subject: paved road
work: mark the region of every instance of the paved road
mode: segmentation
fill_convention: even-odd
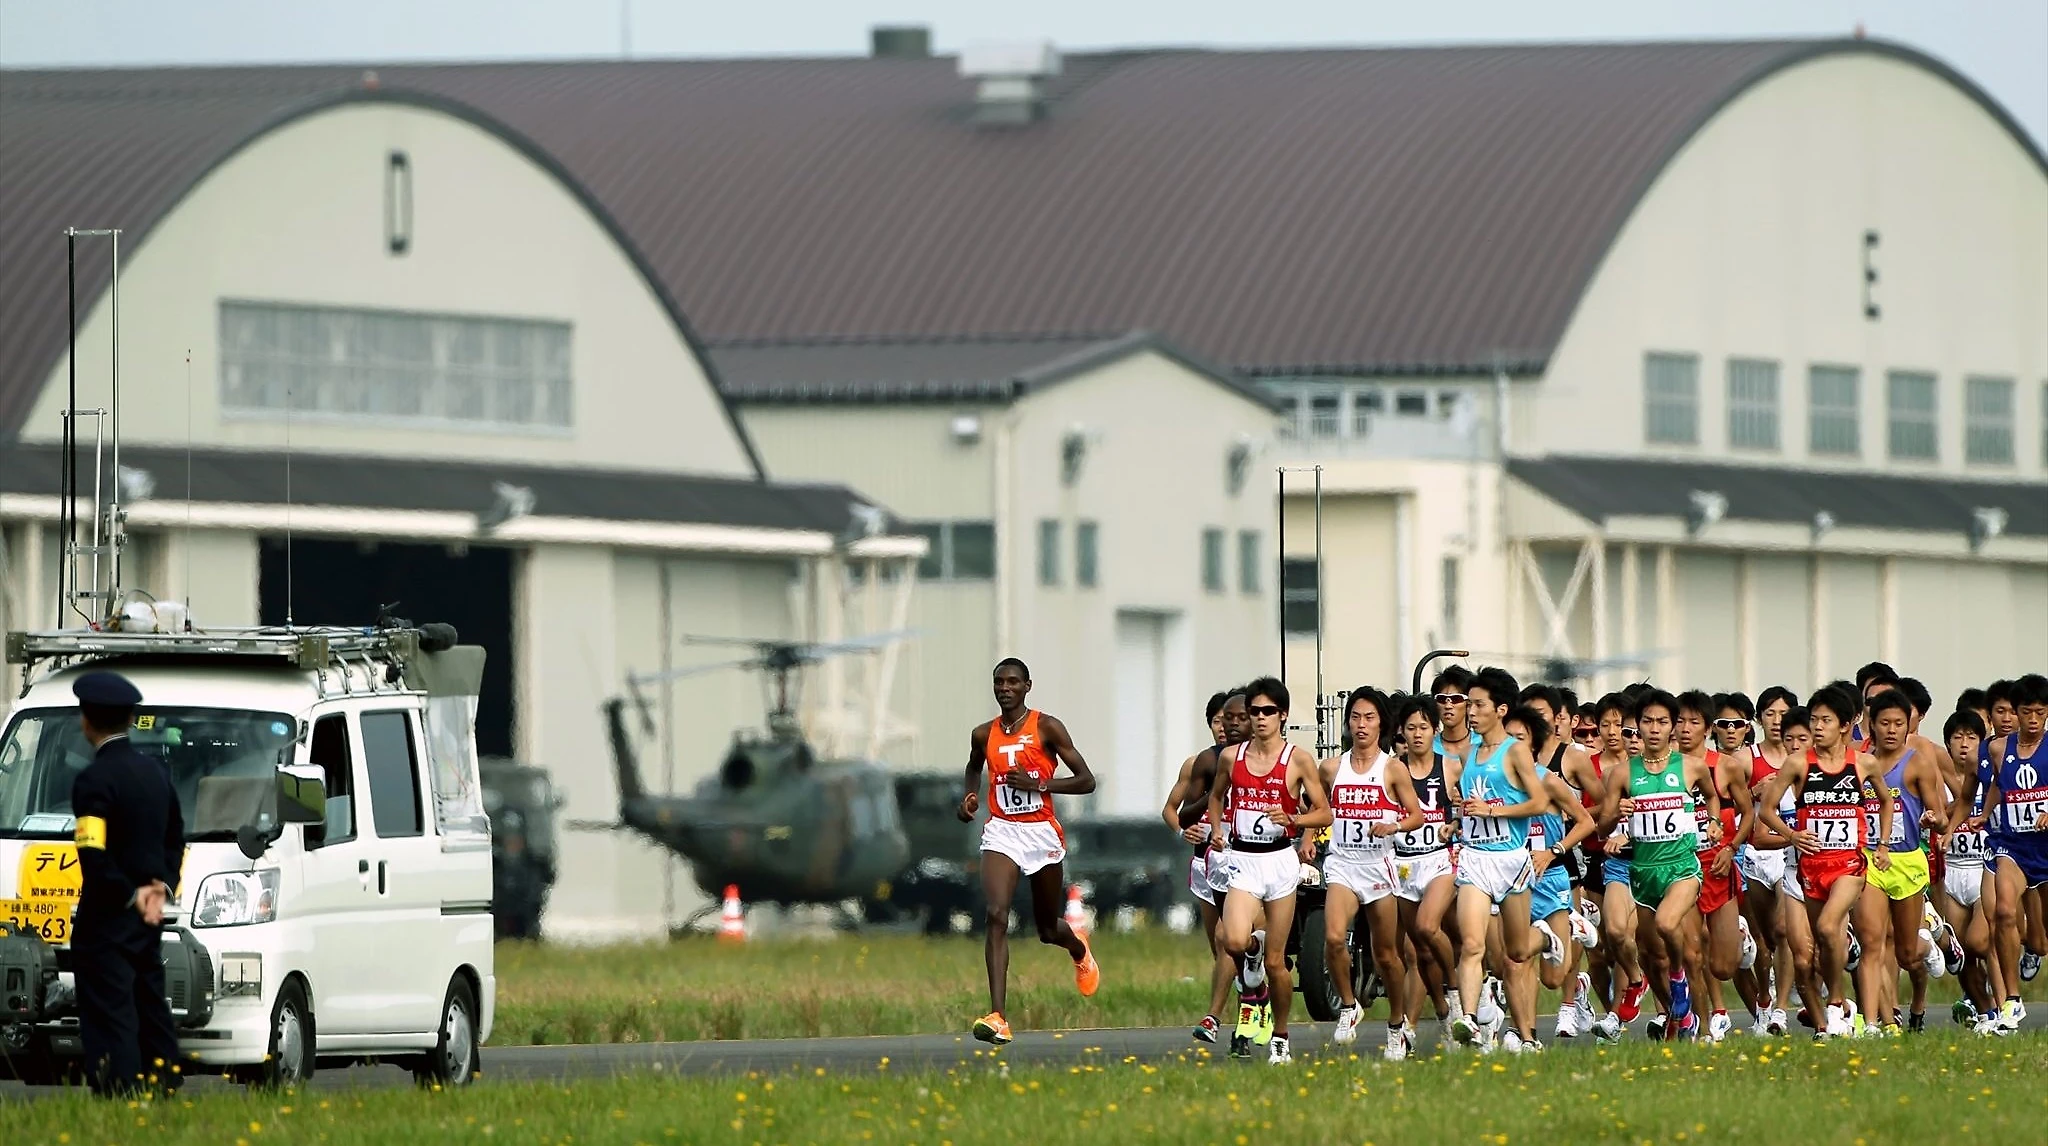
[[[1129,1058],[1154,1063],[1207,1052],[1225,1063],[1224,1047],[1193,1043],[1187,1027],[1021,1032],[1013,1043],[997,1052],[963,1034],[486,1048],[484,1058],[486,1080],[555,1081],[642,1072],[695,1076],[824,1069],[837,1072],[888,1070],[930,1070],[996,1060],[1017,1064],[1121,1063]],[[389,1066],[322,1071],[314,1077],[318,1088],[405,1085],[410,1076]],[[1296,1023],[1293,1029],[1293,1049],[1298,1056],[1328,1049],[1332,1024]],[[1368,1021],[1352,1053],[1377,1057],[1384,1027]],[[1955,1032],[1944,1011],[1930,1013],[1930,1033],[1940,1038]],[[2048,1028],[2048,1006],[2036,1006],[2023,1025],[2032,1032]],[[1576,1053],[1596,1044],[1591,1037],[1547,1044],[1566,1053]],[[1418,1047],[1434,1047],[1441,1036],[1433,1021],[1418,1031]],[[34,1091],[0,1082],[0,1097],[12,1099],[50,1091]],[[192,1090],[199,1091],[230,1085],[215,1079],[195,1079]],[[1549,1032],[1555,1020],[1546,1015],[1538,1029]],[[1630,1036],[1640,1038],[1643,1021]]]

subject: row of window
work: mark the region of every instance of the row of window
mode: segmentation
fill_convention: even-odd
[[[984,581],[994,579],[996,568],[994,523],[975,519],[906,523],[907,531],[926,537],[929,547],[917,573],[921,580],[958,581]],[[1043,587],[1058,587],[1068,580],[1066,523],[1050,518],[1037,522],[1037,581]],[[1076,587],[1095,588],[1100,580],[1100,527],[1095,520],[1073,522],[1071,580]],[[1202,580],[1206,591],[1220,593],[1227,591],[1227,530],[1211,527],[1202,533]],[[1237,582],[1242,593],[1259,592],[1261,563],[1259,530],[1239,530],[1237,536]]]
[[[1223,593],[1227,590],[1226,561],[1227,535],[1225,529],[1210,527],[1204,529],[1202,536],[1202,576],[1204,590],[1213,593]],[[1260,531],[1246,529],[1237,532],[1238,582],[1240,591],[1247,594],[1260,592]]]
[[[571,326],[558,322],[224,301],[220,304],[221,404],[226,411],[266,415],[299,414],[331,419],[565,429],[571,426]]]
[[[1699,358],[1695,355],[1652,352],[1644,356],[1645,440],[1651,444],[1696,445],[1700,442]],[[1781,451],[1780,364],[1766,359],[1729,358],[1726,365],[1728,440],[1731,449]],[[1808,451],[1815,456],[1861,457],[1861,373],[1854,367],[1814,364],[1807,373]],[[1939,459],[1939,384],[1934,373],[1894,369],[1883,376],[1886,424],[1885,454],[1891,460],[1930,461]],[[2010,378],[1971,376],[1964,379],[1964,455],[1970,465],[2009,466],[2015,464],[2015,382]],[[2043,385],[2042,453],[2048,464],[2048,384]]]
[[[1283,436],[1319,439],[1368,438],[1375,422],[1389,416],[1413,419],[1435,418],[1444,421],[1451,417],[1462,397],[1457,389],[1400,388],[1368,384],[1339,387],[1322,385],[1304,389],[1291,382],[1268,382],[1266,388],[1281,404],[1280,432]]]
[[[1286,636],[1314,636],[1320,622],[1319,585],[1316,559],[1312,557],[1284,558],[1282,565],[1282,630]],[[1460,625],[1461,560],[1457,554],[1442,557],[1440,568],[1440,631],[1435,637],[1446,642],[1459,639]]]
[[[1074,530],[1074,584],[1085,589],[1097,586],[1099,575],[1099,525],[1091,519],[1076,522]],[[1056,519],[1041,519],[1038,529],[1038,581],[1041,586],[1056,587],[1061,584],[1063,567],[1062,548],[1064,524]]]

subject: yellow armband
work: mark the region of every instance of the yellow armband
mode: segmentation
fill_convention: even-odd
[[[106,844],[106,824],[104,818],[88,816],[77,819],[74,832],[74,842],[77,847],[105,850]]]

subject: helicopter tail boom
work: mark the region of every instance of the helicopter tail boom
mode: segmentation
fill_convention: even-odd
[[[622,808],[644,797],[644,790],[623,715],[625,699],[615,697],[606,701],[604,710]]]

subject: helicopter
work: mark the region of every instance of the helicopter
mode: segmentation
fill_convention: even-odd
[[[850,900],[887,898],[889,881],[907,866],[910,851],[890,771],[870,760],[821,758],[806,739],[794,707],[800,669],[833,656],[870,652],[913,634],[901,630],[833,643],[686,637],[687,643],[743,645],[754,654],[735,660],[628,677],[626,694],[607,699],[603,706],[620,796],[620,823],[573,827],[629,829],[687,860],[695,882],[715,901],[688,920],[686,928],[716,909],[723,888],[735,884],[745,900],[780,905],[844,905]],[[650,793],[643,784],[625,712],[629,704],[639,713],[642,735],[652,737],[656,728],[642,688],[690,676],[734,669],[763,672],[772,686],[766,729],[737,731],[720,766],[687,797]]]

